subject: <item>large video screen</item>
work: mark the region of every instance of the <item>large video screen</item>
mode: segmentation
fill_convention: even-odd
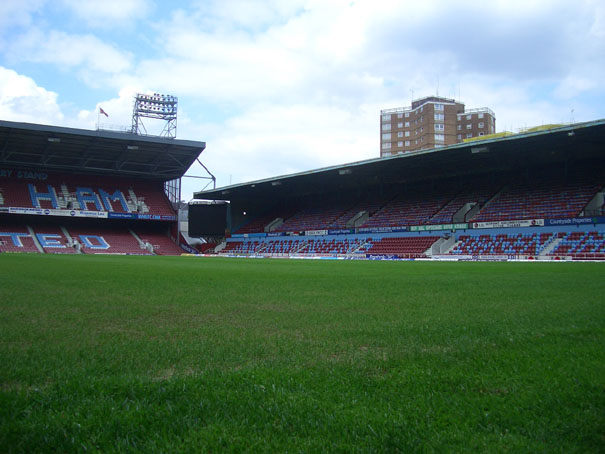
[[[227,225],[227,215],[228,203],[219,203],[215,204],[189,204],[188,222],[189,236],[191,237],[224,236]]]

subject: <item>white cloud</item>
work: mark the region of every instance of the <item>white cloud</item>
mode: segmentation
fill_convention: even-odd
[[[599,87],[599,82],[591,77],[579,75],[569,75],[560,81],[557,86],[554,93],[557,97],[567,101],[579,95],[579,94]]]
[[[93,35],[74,35],[54,30],[47,33],[36,29],[31,29],[25,34],[16,36],[10,52],[14,58],[36,63],[53,64],[62,69],[83,68],[100,73],[120,73],[128,70],[131,65],[131,57],[128,53],[120,51]]]
[[[297,7],[291,17],[279,16],[282,20],[259,31],[232,28],[240,18],[223,26],[215,24],[212,30],[200,25],[205,19],[198,15],[177,11],[169,22],[158,27],[159,34],[158,45],[164,49],[163,55],[157,58],[146,59],[139,64],[135,72],[137,78],[159,89],[208,99],[213,102],[244,106],[254,103],[274,102],[284,104],[314,101],[323,102],[328,98],[339,97],[345,99],[373,88],[383,79],[366,70],[370,64],[361,53],[365,39],[363,14],[348,5],[317,3],[302,9]],[[224,10],[212,9],[213,13],[225,21],[234,3],[227,2]],[[264,14],[262,7],[259,15]]]
[[[302,10],[307,2],[306,0],[291,0],[287,1],[277,0],[199,0],[189,5],[196,22],[203,24],[204,29],[220,30],[233,29],[243,29],[254,32],[273,26],[287,20]]]
[[[31,17],[33,13],[40,11],[46,0],[3,0],[0,4],[0,35],[9,28],[27,26],[31,24],[32,19]]]
[[[375,106],[361,106],[354,112],[331,106],[294,105],[287,107],[263,106],[229,120],[223,125],[206,125],[201,129],[207,136],[197,139],[207,141],[208,147],[201,159],[217,177],[219,186],[259,179],[354,161],[378,157],[378,117]],[[192,131],[188,125],[185,135],[191,136]]]
[[[12,70],[0,66],[0,117],[2,120],[49,124],[59,124],[63,121],[64,117],[57,103],[57,94],[46,90],[38,85],[30,78],[19,74]]]
[[[114,28],[118,26],[123,26],[125,22],[145,16],[151,8],[148,1],[144,0],[89,0],[85,1],[79,0],[59,0],[62,5],[73,12],[78,18],[85,21],[89,26],[103,28]]]

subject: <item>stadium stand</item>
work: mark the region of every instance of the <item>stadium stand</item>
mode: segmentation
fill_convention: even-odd
[[[402,258],[416,258],[427,257],[426,251],[441,237],[438,236],[426,236],[422,237],[391,237],[383,238],[373,243],[365,252],[370,255],[395,255]]]
[[[304,245],[296,252],[300,254],[323,255],[345,254],[349,254],[354,252],[364,244],[366,243],[366,240],[361,238],[351,239],[346,238],[342,239],[338,238],[323,238],[319,239],[310,239],[304,243]]]
[[[139,221],[133,223],[144,237],[142,241],[127,226],[112,219],[99,220],[99,226],[90,227],[84,218],[78,222],[73,217],[69,218],[69,232],[62,223],[66,216],[79,210],[129,216],[135,215],[139,219],[176,219],[176,215],[163,190],[162,182],[99,176],[83,176],[64,173],[56,174],[45,173],[44,181],[29,179],[3,179],[2,184],[2,197],[0,207],[25,212],[29,210],[63,210],[66,214],[41,218],[37,216],[28,216],[24,225],[15,225],[5,213],[0,221],[0,251],[8,252],[81,253],[142,254],[177,255],[183,252],[166,232],[166,222]],[[165,226],[158,230],[157,224]]]
[[[506,187],[481,209],[479,214],[472,220],[478,222],[524,219],[574,217],[579,215],[590,200],[600,189],[599,185],[593,182],[580,181],[568,183],[552,178],[548,179],[538,179],[530,182],[511,184]]]
[[[218,253],[226,255],[232,254],[237,255],[247,255],[252,254],[258,245],[258,241],[255,242],[251,241],[231,241],[226,243],[226,246]]]
[[[76,175],[61,174],[51,175],[44,181],[18,180],[8,180],[3,182],[4,196],[2,201],[4,206],[31,208],[104,211],[119,213],[135,213],[164,216],[175,216],[175,212],[171,207],[164,193],[161,182],[150,182],[142,180],[127,180],[109,177],[100,177],[92,176],[84,178]]]
[[[139,238],[143,245],[151,245],[151,249],[146,246],[147,250],[158,255],[179,255],[183,252],[169,237],[167,233],[148,228],[144,226],[135,227],[133,232],[135,236]]]
[[[366,214],[368,218],[378,211],[384,206],[385,202],[380,200],[373,201],[366,201],[355,204],[354,206],[347,210],[338,218],[328,226],[328,228],[335,229],[344,229],[363,224],[363,221],[356,224],[351,224],[351,222],[355,220],[355,217],[361,215],[360,222],[363,218],[362,215]]]
[[[457,243],[451,252],[454,255],[529,255],[533,256],[538,255],[543,251],[544,247],[552,241],[556,236],[554,233],[534,233],[528,232],[514,235],[510,235],[502,233],[491,235],[487,234],[477,235],[461,235]]]
[[[561,232],[557,235],[560,240],[557,245],[550,254],[554,256],[570,256],[574,259],[593,260],[601,260],[605,259],[605,233],[596,231],[582,232],[574,231],[576,232]]]
[[[279,232],[312,230],[323,229],[327,229],[329,225],[339,219],[346,212],[346,208],[337,206],[325,207],[320,206],[318,207],[303,209],[285,220],[283,224],[276,228],[275,231]]]
[[[139,254],[150,255],[150,251],[146,249],[128,229],[122,227],[118,227],[107,226],[89,227],[74,227],[69,229],[69,234],[78,241],[81,246],[81,252],[88,254],[96,254],[100,253],[107,254]]]
[[[324,256],[353,254],[369,241],[364,238],[315,237],[289,238],[283,237],[284,238],[262,239],[264,240],[252,239],[248,239],[241,241],[230,241],[224,249],[219,254],[251,255],[255,254],[268,255],[291,255],[314,256]]]
[[[355,227],[374,228],[464,222],[486,222],[530,219],[574,217],[581,215],[589,201],[603,188],[604,178],[585,168],[575,175],[567,177],[550,172],[527,181],[514,174],[500,174],[491,178],[483,176],[471,176],[462,183],[455,183],[463,188],[456,190],[446,184],[441,188],[425,191],[394,193],[390,199],[375,198],[361,202],[350,198],[348,202],[311,207],[291,213],[275,211],[269,216],[254,221],[239,229],[237,233],[261,233],[270,221],[281,217],[286,221],[274,231],[280,232],[331,229],[343,229]],[[602,215],[604,202],[600,202],[598,206],[592,206],[591,215]],[[350,222],[357,214],[368,213],[361,223]]]
[[[3,219],[0,223],[0,252],[40,252],[30,231],[25,225],[13,223]]]
[[[600,170],[582,168],[570,176],[556,175],[549,169],[529,181],[513,173],[497,175],[493,177],[469,177],[466,185],[444,185],[429,191],[406,191],[392,196],[390,201],[382,197],[367,198],[363,201],[354,202],[354,197],[340,203],[324,203],[319,206],[296,211],[289,217],[283,212],[276,210],[258,222],[252,222],[239,232],[261,235],[248,238],[237,237],[228,241],[219,254],[278,256],[390,256],[404,258],[426,258],[436,254],[467,257],[490,256],[517,258],[571,257],[575,259],[603,259],[602,240],[604,232],[598,229],[591,233],[552,230],[544,226],[545,219],[563,219],[581,217],[589,205],[593,215],[599,215],[602,209],[603,177]],[[420,232],[424,226],[461,222],[511,222],[510,227],[528,219],[527,228],[512,232],[491,224],[489,232],[471,230],[457,235],[451,240],[451,232],[423,236],[411,235],[413,225]],[[285,236],[262,237],[268,223],[279,217],[287,219],[275,232]],[[310,236],[331,229],[342,229],[342,233],[325,236]],[[376,232],[395,232],[397,228],[402,233],[385,235]],[[364,221],[356,224],[351,219]],[[474,228],[482,228],[478,223]],[[438,246],[432,247],[441,239]]]
[[[254,219],[250,220],[243,225],[236,229],[237,233],[245,234],[249,233],[264,232],[267,225],[277,218],[283,215],[278,212],[277,213],[272,211],[271,213],[265,214]]]
[[[181,201],[181,178],[206,147],[204,142],[137,134],[123,131],[87,130],[0,120],[0,140],[2,144],[2,164],[0,171],[0,251],[21,251],[45,253],[59,253],[180,254],[183,249],[195,252],[187,243],[187,238],[179,233],[177,210]],[[146,242],[139,238],[136,231],[145,237]]]
[[[496,192],[493,187],[483,187],[483,188],[471,191],[464,191],[458,194],[451,200],[439,211],[426,222],[429,224],[437,224],[457,222],[463,222],[468,219],[464,218],[457,220],[453,219],[454,215],[459,212],[468,204],[470,211],[471,206],[483,206],[494,194]]]
[[[452,256],[493,256],[543,258],[564,256],[576,259],[602,259],[602,243],[603,231],[597,229],[590,234],[570,231],[559,232],[544,226],[544,219],[564,219],[582,216],[590,201],[591,213],[600,214],[604,179],[600,172],[584,168],[569,177],[555,176],[550,172],[536,175],[533,181],[521,180],[514,174],[504,174],[489,178],[482,176],[468,178],[468,187],[443,185],[446,189],[421,192],[405,192],[392,197],[390,201],[382,197],[368,198],[360,202],[325,203],[320,206],[296,211],[288,219],[285,212],[274,211],[260,222],[251,222],[243,232],[262,235],[267,224],[280,216],[287,219],[276,231],[285,236],[267,237],[234,238],[228,241],[219,254],[279,256],[394,256],[404,258],[425,258],[437,254]],[[472,230],[459,234],[450,242],[451,232],[422,236],[412,235],[410,229],[415,225],[420,232],[423,226],[460,222],[512,222],[511,227],[524,220],[528,220],[527,228],[514,232],[492,225],[489,232]],[[304,232],[314,231],[313,235],[330,229],[342,229],[342,234],[323,236],[302,236]],[[385,235],[376,232],[388,232],[397,227],[401,233]],[[448,247],[431,247],[442,238],[440,244],[447,243]],[[363,220],[358,226],[349,221],[354,218]],[[534,223],[534,219],[541,219],[540,223]]]
[[[215,243],[201,243],[203,244],[199,244],[196,248],[200,253],[205,254],[209,254],[214,252],[214,250],[218,245]]]
[[[264,243],[257,251],[264,254],[281,255],[285,255],[296,254],[307,244],[307,240],[300,239],[296,239],[276,240],[272,239]]]
[[[35,232],[36,238],[45,253],[52,253],[71,254],[79,252],[74,244],[73,239],[67,239],[64,232],[59,226],[47,225],[42,226],[34,226],[33,229]]]
[[[387,204],[379,211],[369,218],[370,219],[361,226],[366,228],[389,227],[425,224],[447,204],[452,199],[452,194],[448,193],[438,193],[433,195],[423,194],[417,194],[409,196],[402,196]]]

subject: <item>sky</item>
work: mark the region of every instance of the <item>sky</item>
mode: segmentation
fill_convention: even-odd
[[[177,138],[207,142],[200,159],[217,178],[217,187],[379,157],[380,109],[410,106],[411,100],[436,94],[463,101],[467,108],[489,107],[495,112],[497,132],[545,124],[589,121],[605,118],[605,3],[600,0],[476,0],[422,0],[209,0],[187,1],[121,0],[3,0],[0,4],[0,119],[88,129],[117,129],[130,127],[135,93],[157,93],[178,96]],[[188,200],[207,184],[206,180],[183,178],[183,200]],[[159,132],[160,122],[145,121],[149,133]],[[205,176],[203,169],[196,163],[186,175]],[[98,115],[100,106],[109,116]]]

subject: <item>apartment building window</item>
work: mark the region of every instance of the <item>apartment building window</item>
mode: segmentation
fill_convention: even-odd
[[[382,114],[382,119],[383,123],[385,121],[390,121],[391,119],[391,115],[389,114],[385,114],[383,116]]]
[[[472,115],[467,115],[466,118],[467,120],[471,120],[472,119]]]
[[[410,135],[410,131],[405,131],[405,137],[409,137]]]
[[[384,151],[383,156],[387,157],[391,156],[391,152],[385,152]]]
[[[478,127],[480,128],[484,128],[484,122],[479,122]]]
[[[410,127],[410,122],[408,121],[406,121],[404,125],[406,127]]]
[[[399,138],[403,137],[403,132],[398,132],[397,135],[398,139]]]
[[[410,146],[410,141],[408,140],[406,141],[405,142],[405,146],[408,147]]]
[[[462,140],[462,134],[458,134],[457,136],[457,140]]]
[[[479,119],[483,119],[484,115],[483,113],[479,113],[478,116]]]
[[[444,111],[444,104],[434,104],[434,110],[437,111]]]
[[[382,148],[383,150],[390,149],[391,149],[391,142],[387,142],[382,144]]]
[[[392,139],[391,138],[391,133],[383,133],[382,135],[382,139],[383,141],[388,140]]]
[[[438,113],[434,114],[434,120],[437,121],[444,121],[444,114],[436,114]]]
[[[466,129],[472,129],[472,124],[466,124]]]
[[[420,121],[421,122],[423,122],[423,116],[421,116]]]
[[[460,130],[458,131],[462,130],[462,125],[460,124],[457,125],[457,130]]]
[[[409,118],[409,112],[406,112],[405,114],[405,118]]]
[[[443,124],[438,123],[434,124],[434,129],[435,131],[439,131],[443,132],[444,130],[444,124]]]
[[[399,119],[403,118],[403,114],[401,113],[400,112],[397,116],[398,120]]]
[[[389,123],[387,123],[382,125],[382,130],[385,131],[390,131],[391,129],[391,124]]]
[[[403,141],[398,141],[397,143],[397,147],[403,147]]]
[[[480,136],[484,136],[484,132],[479,132],[478,136],[479,135]]]
[[[435,134],[434,136],[435,142],[442,143],[443,143],[445,139],[444,134]]]
[[[403,122],[399,122],[397,125],[398,128],[403,128]]]
[[[467,133],[466,136],[466,138],[472,138],[472,133]]]

